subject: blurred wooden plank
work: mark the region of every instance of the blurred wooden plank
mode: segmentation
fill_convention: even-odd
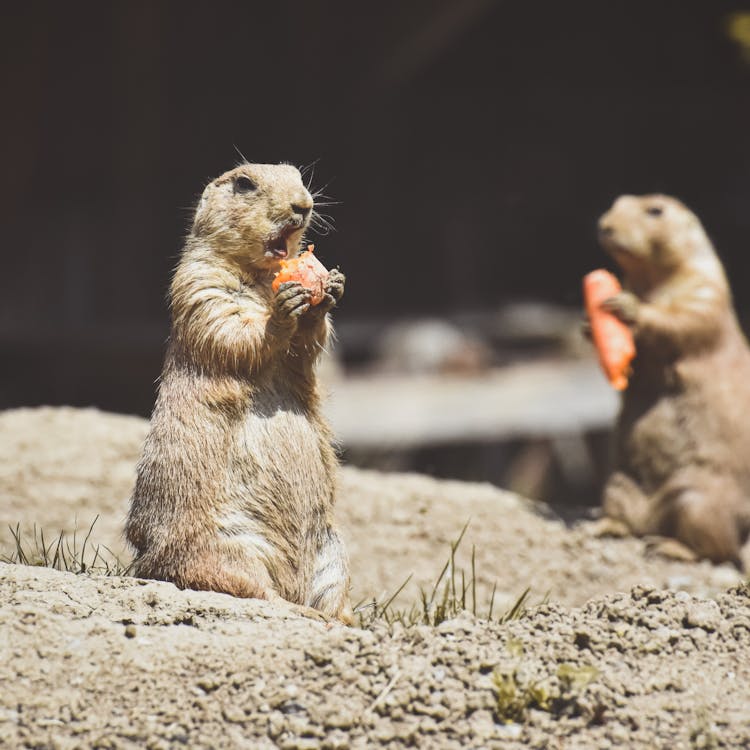
[[[408,448],[473,440],[494,440],[517,437],[531,438],[561,434],[580,433],[608,427],[616,415],[619,399],[607,384],[593,360],[546,361],[514,365],[476,376],[378,376],[370,375],[345,378],[332,384],[326,410],[338,438],[349,448],[399,447]]]

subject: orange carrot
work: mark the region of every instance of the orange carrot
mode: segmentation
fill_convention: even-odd
[[[292,259],[281,261],[281,270],[275,274],[272,284],[273,291],[277,292],[281,284],[288,281],[296,281],[311,292],[311,305],[317,305],[322,301],[325,295],[324,287],[328,276],[328,271],[313,253],[315,245],[309,245],[307,249]]]
[[[601,367],[615,390],[623,390],[627,387],[630,364],[636,353],[633,335],[629,328],[615,316],[601,307],[603,302],[621,291],[621,285],[615,276],[602,268],[588,273],[583,280],[583,291],[586,310],[590,322],[592,339],[597,351]]]

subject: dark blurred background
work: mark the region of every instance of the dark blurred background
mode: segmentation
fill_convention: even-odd
[[[315,239],[321,259],[348,273],[347,297],[338,315],[343,366],[365,360],[372,332],[389,322],[419,318],[458,319],[526,300],[577,308],[581,274],[605,262],[595,242],[594,221],[619,193],[661,191],[678,195],[702,217],[728,268],[739,309],[750,310],[747,249],[750,237],[750,3],[725,1],[579,2],[424,1],[182,2],[32,2],[5,6],[0,31],[3,104],[0,124],[4,177],[0,184],[2,247],[0,407],[45,404],[86,405],[148,415],[169,326],[164,296],[194,202],[205,183],[240,159],[315,165],[313,184],[341,203],[327,208],[337,231]]]

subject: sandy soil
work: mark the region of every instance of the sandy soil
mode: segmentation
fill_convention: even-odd
[[[486,485],[438,481],[415,475],[390,475],[343,469],[338,516],[352,556],[353,599],[383,598],[414,573],[400,600],[406,606],[434,579],[446,560],[449,544],[470,521],[457,563],[468,571],[471,547],[475,545],[481,614],[493,584],[497,584],[496,610],[506,608],[529,585],[534,600],[549,599],[522,619],[502,626],[465,615],[436,627],[350,629],[298,618],[281,607],[214,594],[178,591],[169,584],[71,574],[24,566],[0,565],[0,746],[18,747],[363,747],[378,743],[394,746],[602,748],[611,746],[681,748],[750,746],[750,598],[739,577],[734,569],[651,558],[645,541],[593,538],[586,525],[569,528],[527,500]],[[72,409],[35,409],[0,413],[0,525],[42,526],[46,532],[85,530],[99,513],[92,539],[126,557],[120,529],[146,423],[136,418]],[[0,532],[0,553],[10,552],[12,537]]]

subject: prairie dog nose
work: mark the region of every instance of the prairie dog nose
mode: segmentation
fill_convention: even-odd
[[[309,204],[296,203],[292,203],[291,206],[292,212],[303,221],[308,217],[312,209],[311,201]]]
[[[303,222],[309,215],[313,207],[313,200],[311,194],[306,190],[303,189],[295,193],[291,199],[291,209],[296,218],[300,218]]]

